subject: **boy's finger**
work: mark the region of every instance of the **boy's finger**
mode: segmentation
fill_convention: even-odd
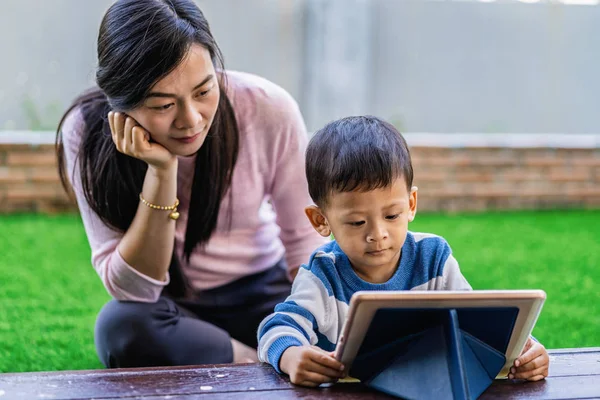
[[[545,379],[548,376],[546,375],[536,375],[536,376],[529,378],[528,381],[537,381]]]
[[[541,354],[537,356],[537,357],[530,361],[526,363],[519,364],[519,367],[513,367],[512,366],[511,371],[515,370],[517,373],[520,372],[529,371],[542,367],[545,363],[545,357]]]
[[[332,382],[336,379],[333,379],[327,376],[318,373],[307,371],[303,374],[303,379],[302,379],[300,384],[302,384],[306,385],[307,383],[311,386],[318,386],[319,384]]]
[[[338,379],[343,377],[344,373],[338,369],[333,368],[314,362],[309,365],[306,368],[307,371],[312,372],[329,377],[333,379]]]
[[[531,380],[535,377],[540,376],[547,376],[548,373],[547,366],[543,366],[533,370],[522,371],[520,370],[515,373],[511,379],[524,379]]]
[[[536,343],[536,344],[532,345],[528,350],[515,360],[514,365],[515,367],[519,367],[542,355],[543,353],[543,349],[541,345]]]
[[[530,336],[524,346],[519,356],[521,356],[525,354],[532,346],[535,342],[532,338],[531,336]]]
[[[339,371],[343,371],[343,364],[328,354],[323,352],[320,352],[315,350],[315,351],[311,353],[311,360],[319,364],[330,368]]]

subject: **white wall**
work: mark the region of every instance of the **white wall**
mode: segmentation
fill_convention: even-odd
[[[485,3],[473,1],[377,0],[197,0],[210,22],[228,67],[260,74],[287,88],[300,103],[310,130],[316,129],[329,120],[349,114],[372,113],[392,120],[408,131],[453,132],[522,132],[593,133],[600,132],[597,111],[600,101],[600,6],[568,6],[546,2],[528,4],[507,0]],[[100,19],[112,0],[0,0],[0,129],[53,129],[59,115],[75,95],[93,83],[95,60],[95,42]]]

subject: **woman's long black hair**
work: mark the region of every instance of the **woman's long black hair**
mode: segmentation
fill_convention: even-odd
[[[80,109],[85,124],[77,157],[83,194],[91,209],[111,228],[124,232],[129,228],[136,213],[147,167],[145,162],[118,152],[112,140],[107,115],[110,110],[123,111],[134,109],[142,103],[154,84],[177,67],[184,58],[192,44],[199,44],[208,50],[216,70],[224,71],[223,57],[210,31],[209,25],[200,9],[190,0],[119,0],[108,9],[101,24],[98,39],[98,68],[96,74],[97,88],[78,97],[64,115],[57,129],[56,146],[60,178],[66,190],[70,192],[69,173],[66,169],[61,129],[66,116],[74,109]],[[206,243],[216,228],[220,205],[231,183],[232,174],[237,158],[239,143],[239,132],[232,106],[224,89],[226,85],[224,74],[218,74],[221,93],[217,111],[209,132],[197,155],[187,227],[183,254],[188,260],[195,247]],[[165,292],[174,297],[183,297],[188,285],[174,254],[170,269],[171,281]]]

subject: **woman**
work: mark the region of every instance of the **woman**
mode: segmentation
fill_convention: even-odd
[[[113,299],[104,307],[96,320],[95,339],[98,355],[106,367],[123,367],[256,361],[256,327],[275,305],[286,298],[298,267],[323,240],[312,230],[302,211],[309,202],[303,160],[307,132],[296,103],[283,89],[257,76],[224,70],[221,55],[204,16],[192,0],[119,0],[108,9],[101,24],[98,40],[97,90],[80,96],[62,119],[57,135],[59,170],[65,187],[73,187],[92,252],[92,263]]]

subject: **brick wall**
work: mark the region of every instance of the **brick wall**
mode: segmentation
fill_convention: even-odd
[[[600,207],[600,140],[596,137],[591,144],[578,145],[575,136],[569,136],[564,148],[545,146],[538,143],[522,143],[517,147],[502,146],[486,139],[489,144],[441,143],[439,137],[406,135],[412,151],[415,173],[415,183],[419,188],[419,211],[441,210],[445,211],[582,207]],[[52,136],[48,136],[34,144],[12,143],[0,140],[0,213],[21,212],[59,212],[73,208],[59,182],[55,164],[54,147],[51,143]],[[444,135],[446,139],[452,136]]]
[[[526,209],[580,207],[600,207],[600,149],[505,148],[451,148],[415,147],[412,154],[415,173],[415,183],[419,188],[419,209],[455,211],[467,210],[476,211],[491,209]]]
[[[50,144],[33,145],[27,144],[14,144],[0,143],[0,213],[23,212],[51,212],[64,211],[72,207],[59,181],[55,159],[54,146]]]

